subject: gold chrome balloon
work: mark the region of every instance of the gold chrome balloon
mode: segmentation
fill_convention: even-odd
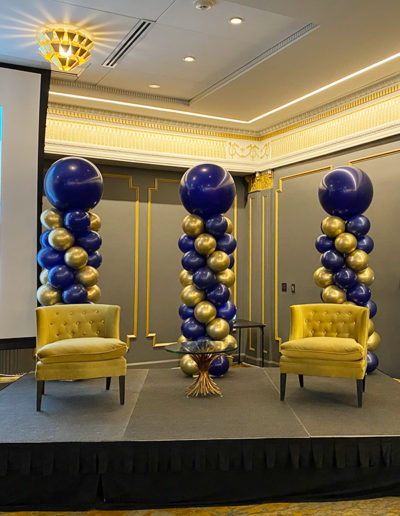
[[[189,235],[195,237],[199,235],[204,232],[204,223],[202,218],[196,215],[191,215],[186,216],[183,220],[182,225],[183,231]]]
[[[63,223],[63,218],[60,212],[54,208],[50,208],[42,212],[40,219],[41,222],[44,227],[49,230],[57,228],[62,227]]]
[[[366,268],[357,273],[357,281],[358,281],[365,284],[369,286],[373,283],[375,278],[373,269],[370,267],[366,267]]]
[[[351,268],[356,272],[361,271],[367,267],[368,263],[368,254],[364,251],[357,249],[346,256],[346,265]]]
[[[375,326],[373,321],[371,320],[373,319],[369,319],[368,324],[368,336],[370,336],[374,333],[375,329]]]
[[[230,345],[223,340],[219,341],[211,341],[211,344],[214,351],[218,351],[222,352],[226,350],[226,348]]]
[[[98,281],[99,273],[97,269],[91,266],[86,266],[81,269],[78,272],[76,276],[76,281],[80,283],[84,286],[87,287],[91,287],[95,285]]]
[[[345,291],[338,287],[334,285],[328,285],[322,292],[322,298],[324,302],[329,303],[335,303],[340,304],[345,302],[346,300],[346,295]]]
[[[370,351],[374,352],[377,348],[379,345],[381,341],[381,339],[380,335],[376,332],[374,331],[369,337],[367,341],[367,349]]]
[[[357,240],[356,238],[353,234],[345,232],[337,236],[334,243],[337,250],[338,251],[342,253],[348,254],[355,250],[357,246]]]
[[[194,317],[201,323],[207,324],[216,318],[217,312],[215,306],[211,302],[207,301],[202,301],[195,306],[194,311]]]
[[[177,340],[178,343],[181,344],[184,342],[188,341],[187,340],[183,335],[180,335]]]
[[[48,269],[43,269],[40,274],[39,278],[42,285],[46,285],[44,284],[48,283]]]
[[[326,287],[333,284],[333,273],[325,268],[323,267],[319,267],[314,273],[313,278],[314,276],[314,281],[317,286],[321,288],[325,288]]]
[[[188,376],[192,376],[199,373],[199,370],[197,364],[189,354],[185,354],[187,355],[183,355],[180,361],[180,367],[182,372]]]
[[[220,272],[229,267],[230,262],[229,255],[222,251],[215,251],[208,257],[207,262],[208,267],[214,271],[215,272]]]
[[[228,322],[222,318],[216,318],[206,326],[206,332],[212,339],[217,340],[222,340],[228,335],[230,330]]]
[[[100,217],[96,214],[92,212],[89,212],[90,220],[90,224],[89,229],[95,231],[99,231],[101,227],[101,221]]]
[[[225,342],[227,347],[237,347],[237,341],[235,337],[231,334],[229,334],[221,340],[224,342]]]
[[[342,304],[349,305],[357,305],[353,302],[349,301],[346,301]]]
[[[183,269],[184,270],[181,270],[179,277],[180,283],[183,285],[181,286],[185,286],[193,284],[193,274],[189,273],[187,270]]]
[[[88,301],[96,303],[100,298],[101,294],[101,289],[97,286],[99,285],[94,285],[92,286],[87,288],[88,297]]]
[[[203,233],[196,237],[194,244],[196,251],[200,254],[204,255],[208,255],[214,252],[216,248],[216,242],[215,238],[211,235],[206,233]]]
[[[345,232],[345,221],[339,217],[333,216],[329,216],[322,220],[322,230],[328,237],[333,238],[337,237],[341,233]]]
[[[65,263],[69,266],[76,269],[80,269],[86,265],[88,259],[88,255],[86,251],[81,247],[75,246],[70,248],[65,252],[64,259]]]
[[[50,245],[55,249],[60,251],[69,249],[73,245],[75,240],[73,234],[64,227],[60,227],[52,230],[51,231],[48,238]]]
[[[53,305],[61,301],[61,291],[52,287],[51,285],[47,284],[41,286],[37,291],[37,298],[40,304],[46,306]]]
[[[203,301],[205,297],[205,293],[204,292],[193,285],[189,285],[184,287],[181,293],[181,298],[182,302],[189,306],[194,306]]]
[[[235,274],[232,270],[228,268],[216,274],[216,278],[217,282],[221,283],[228,287],[228,288],[234,285],[235,281]]]
[[[233,227],[232,222],[229,218],[225,216],[225,218],[227,222],[227,226],[226,233],[227,233],[231,234],[233,230]]]

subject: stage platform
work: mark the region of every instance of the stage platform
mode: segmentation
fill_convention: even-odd
[[[26,375],[0,392],[0,510],[35,509],[139,508],[251,503],[271,501],[309,500],[400,495],[400,383],[377,371],[368,377],[362,408],[357,408],[355,380],[304,377],[304,388],[300,389],[296,375],[288,375],[285,403],[279,401],[279,368],[232,367],[226,376],[216,380],[224,393],[222,398],[192,399],[183,395],[191,380],[176,369],[129,369],[127,379],[126,405],[119,406],[116,379],[112,383],[110,392],[105,390],[105,380],[66,382],[47,382],[41,413],[35,411],[35,380],[33,375]]]

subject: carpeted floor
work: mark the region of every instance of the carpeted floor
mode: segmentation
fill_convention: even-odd
[[[272,503],[259,505],[191,508],[119,511],[102,511],[96,510],[85,512],[64,512],[60,511],[46,512],[40,511],[26,512],[0,513],[15,516],[135,516],[221,516],[258,516],[262,515],[287,516],[329,516],[333,515],[350,516],[398,516],[400,512],[400,498],[389,497],[366,500],[329,502],[305,503]]]

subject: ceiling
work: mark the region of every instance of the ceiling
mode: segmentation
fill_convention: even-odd
[[[339,79],[400,52],[399,30],[400,0],[218,0],[213,8],[203,12],[194,8],[193,0],[56,0],[14,0],[0,2],[0,60],[45,68],[50,66],[39,54],[35,39],[37,30],[49,24],[66,23],[86,30],[92,35],[95,45],[90,62],[70,74],[54,73],[54,77],[66,80],[50,88],[55,91],[134,103],[140,106],[105,104],[83,99],[50,96],[51,101],[79,104],[158,117],[256,131],[269,127],[399,73],[400,57],[252,122],[251,120]],[[147,33],[119,62],[115,68],[106,68],[101,64],[140,19],[155,21]],[[242,25],[234,26],[228,22],[233,15],[244,19]],[[141,106],[162,107],[180,112],[148,110]],[[195,56],[196,61],[192,63],[183,62],[183,56]],[[160,84],[157,90],[149,88],[149,84]],[[195,113],[208,117],[196,117]]]

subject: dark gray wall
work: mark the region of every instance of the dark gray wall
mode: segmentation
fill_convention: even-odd
[[[400,215],[400,142],[394,139],[370,146],[356,149],[315,160],[277,169],[274,174],[275,190],[279,185],[279,179],[330,165],[334,167],[347,165],[349,161],[364,158],[360,162],[354,164],[370,175],[374,188],[374,196],[371,206],[364,214],[371,220],[370,236],[375,240],[375,248],[371,254],[369,264],[375,271],[375,281],[371,287],[373,300],[377,303],[378,311],[374,319],[376,329],[383,339],[377,351],[380,362],[380,369],[396,377],[400,376],[400,278],[399,267],[400,245],[399,233]],[[313,272],[320,264],[319,259],[320,255],[314,246],[315,238],[321,233],[320,222],[327,215],[320,205],[318,199],[318,186],[327,170],[303,175],[282,181],[282,193],[279,193],[278,246],[278,334],[284,341],[288,338],[289,324],[289,306],[298,303],[320,302],[320,289],[313,283]],[[284,293],[280,289],[282,281],[288,283],[288,292]],[[290,294],[290,283],[296,284],[296,294]],[[276,345],[273,356],[278,357]]]

